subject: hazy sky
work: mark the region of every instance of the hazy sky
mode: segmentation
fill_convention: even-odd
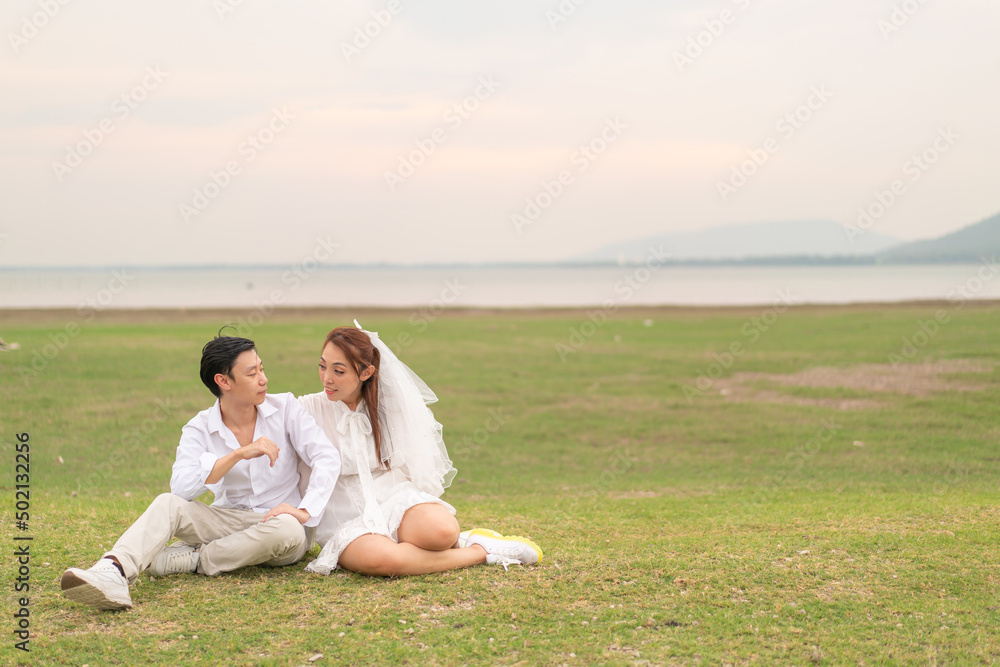
[[[912,239],[937,236],[1000,212],[997,184],[1000,4],[994,0],[846,0],[834,3],[785,0],[643,1],[639,0],[359,1],[173,0],[169,2],[6,0],[2,11],[0,157],[0,265],[282,263],[320,254],[338,262],[412,262],[564,259],[616,241],[732,223],[815,219],[856,225],[859,207],[886,212],[866,223],[871,231]]]

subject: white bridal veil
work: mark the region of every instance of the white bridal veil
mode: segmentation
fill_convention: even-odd
[[[365,331],[355,319],[355,326],[365,332],[380,353],[379,381],[379,417],[382,428],[382,459],[391,461],[392,468],[400,468],[419,490],[437,497],[450,485],[457,472],[448,455],[442,436],[442,425],[436,421],[431,410],[427,406],[438,400],[433,391],[381,341],[376,332]]]

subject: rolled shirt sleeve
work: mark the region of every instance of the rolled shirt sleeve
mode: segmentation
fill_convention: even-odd
[[[209,490],[205,483],[219,457],[215,454],[206,450],[205,445],[207,438],[207,433],[201,433],[198,427],[190,423],[183,427],[175,461],[173,465],[170,483],[171,492],[187,500],[192,500]]]
[[[310,519],[303,525],[310,526],[318,525],[326,507],[340,473],[341,467],[340,455],[323,430],[296,399],[288,402],[288,411],[286,419],[288,439],[299,456],[312,469],[308,485],[299,507],[310,513]]]
[[[290,393],[268,395],[263,403],[257,406],[258,414],[253,439],[267,437],[277,445],[280,453],[273,466],[263,457],[239,461],[217,482],[210,484],[205,483],[219,459],[240,448],[240,444],[224,423],[219,402],[198,414],[183,428],[171,477],[171,493],[192,501],[208,490],[215,495],[213,506],[247,508],[263,513],[283,503],[304,509],[311,515],[305,526],[318,525],[333,490],[341,468],[340,455],[312,417]],[[314,469],[304,495],[300,495],[298,466],[301,459]]]

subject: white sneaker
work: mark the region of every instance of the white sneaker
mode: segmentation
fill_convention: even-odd
[[[468,546],[467,542],[470,534],[474,531],[471,530],[467,531],[461,532],[458,541],[458,548],[464,548]],[[484,533],[496,537],[502,537],[501,533],[487,529],[480,528],[474,530],[482,534]]]
[[[132,604],[130,596],[128,582],[111,559],[103,558],[89,569],[70,568],[65,571],[61,580],[61,588],[64,596],[71,600],[103,610],[119,610],[131,608]]]
[[[504,566],[505,571],[510,564],[534,564],[540,562],[543,557],[542,550],[533,541],[517,536],[503,536],[490,530],[482,529],[471,530],[466,540],[466,546],[478,545],[487,552],[487,564],[493,564],[498,563]]]
[[[167,546],[157,555],[148,570],[149,574],[156,576],[185,573],[195,573],[199,564],[200,554],[196,547],[180,542],[178,542]]]

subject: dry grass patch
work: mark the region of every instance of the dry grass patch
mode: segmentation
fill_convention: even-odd
[[[617,500],[624,499],[639,499],[660,497],[663,495],[663,491],[637,490],[629,490],[631,491],[611,492],[607,495],[612,498]]]
[[[781,391],[785,388],[842,389],[851,391],[914,396],[922,397],[944,392],[980,391],[984,386],[968,375],[991,373],[994,365],[973,360],[956,359],[932,361],[894,366],[890,364],[864,364],[842,367],[816,367],[790,374],[775,374],[742,372],[717,381],[720,394],[736,402],[763,402],[828,407],[840,410],[854,410],[877,407],[885,404],[871,397],[813,397],[792,395]]]
[[[817,599],[829,603],[846,599],[857,600],[866,600],[874,597],[874,592],[869,588],[855,581],[849,580],[844,581],[834,580],[827,583],[813,593]]]

